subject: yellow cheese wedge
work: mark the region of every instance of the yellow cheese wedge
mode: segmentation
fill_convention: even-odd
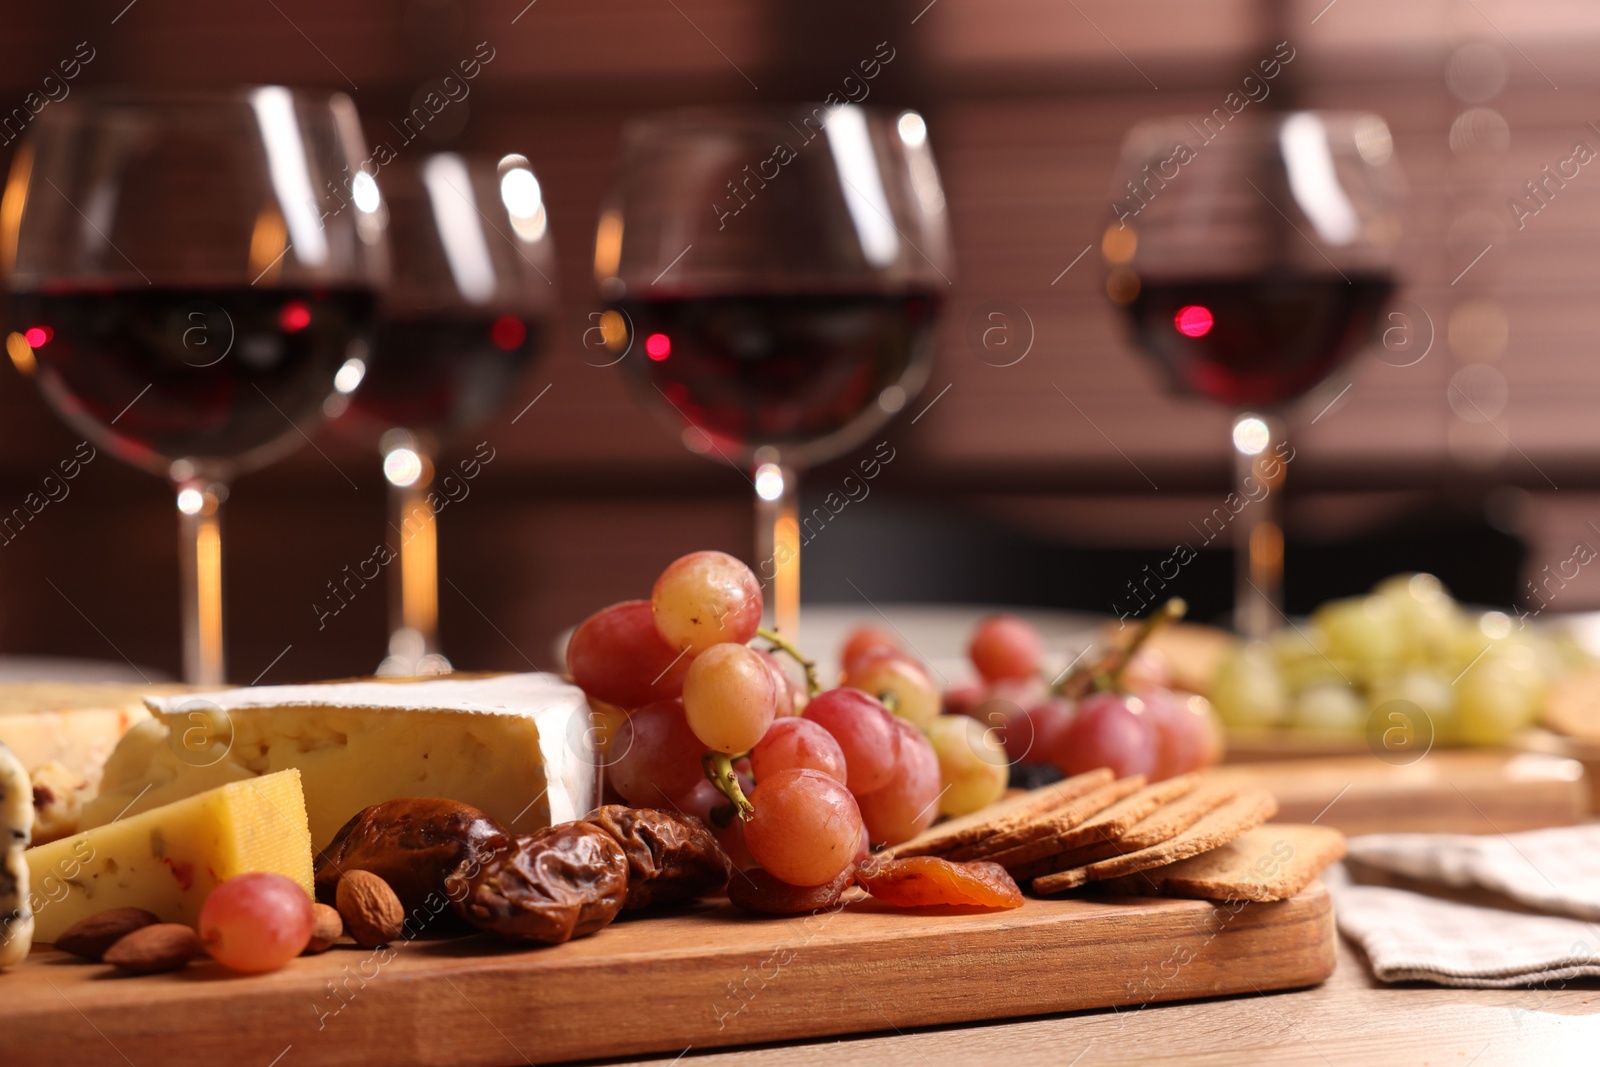
[[[26,851],[37,942],[53,942],[67,927],[100,910],[125,906],[143,907],[166,921],[196,925],[203,900],[217,884],[237,874],[263,870],[283,874],[312,892],[312,852],[299,772],[293,769],[236,782]]]

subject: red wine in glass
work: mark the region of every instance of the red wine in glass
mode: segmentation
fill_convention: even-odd
[[[741,448],[763,445],[807,445],[839,435],[854,436],[883,420],[878,408],[881,394],[904,379],[931,340],[942,297],[930,288],[897,292],[863,291],[766,294],[652,293],[645,299],[614,303],[632,325],[633,348],[623,365],[663,396],[684,419],[716,440]]]
[[[382,426],[398,426],[447,438],[480,424],[501,407],[539,351],[545,324],[541,317],[506,315],[384,318],[377,326],[374,361],[351,399],[352,410]]]
[[[33,344],[40,385],[46,396],[70,423],[127,461],[164,474],[173,460],[196,455],[249,468],[300,442],[290,427],[315,420],[354,339],[369,333],[377,299],[370,288],[138,287],[108,289],[88,288],[14,293],[15,315]]]
[[[1395,286],[1387,273],[1306,274],[1274,272],[1234,278],[1142,279],[1138,294],[1126,307],[1139,346],[1163,368],[1175,390],[1239,407],[1272,407],[1305,394],[1372,340],[1376,324]]]

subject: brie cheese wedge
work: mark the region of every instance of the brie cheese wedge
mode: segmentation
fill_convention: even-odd
[[[146,699],[153,718],[132,728],[105,764],[99,796],[84,806],[80,826],[91,828],[239,780],[293,768],[300,771],[314,850],[327,846],[342,825],[366,806],[401,797],[438,797],[465,802],[493,816],[515,834],[582,817],[598,803],[599,769],[592,750],[589,709],[582,691],[549,674],[531,673],[481,678],[392,683],[371,681],[249,688]]]

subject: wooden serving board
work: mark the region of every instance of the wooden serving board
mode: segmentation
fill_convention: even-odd
[[[1294,759],[1223,765],[1208,772],[1220,780],[1269,789],[1279,799],[1278,822],[1317,822],[1351,835],[1387,831],[1478,833],[1509,832],[1573,824],[1586,817],[1591,799],[1584,766],[1576,760],[1548,754],[1494,750],[1434,750],[1408,765],[1391,765],[1372,755]]]
[[[502,947],[484,936],[405,945],[389,952],[344,945],[263,976],[232,976],[208,961],[174,974],[130,978],[46,949],[0,977],[0,1061],[9,1067],[112,1064],[213,1065],[491,1065],[550,1062],[698,1049],[1301,987],[1322,982],[1335,968],[1335,930],[1328,892],[1315,882],[1303,894],[1279,903],[1218,905],[1200,901],[1120,898],[1029,901],[1017,910],[971,914],[907,914],[858,898],[839,911],[782,919],[745,917],[722,900],[676,914],[618,922],[590,938],[543,950]]]

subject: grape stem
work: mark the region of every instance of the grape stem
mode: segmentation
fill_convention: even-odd
[[[754,810],[753,806],[744,794],[737,776],[732,765],[733,757],[726,753],[707,751],[702,758],[703,769],[707,777],[732,805],[741,819],[747,819]]]
[[[1077,699],[1096,691],[1121,691],[1124,673],[1137,651],[1161,628],[1183,617],[1187,610],[1187,603],[1181,598],[1171,598],[1150,615],[1141,621],[1131,640],[1124,646],[1112,649],[1094,662],[1073,672],[1055,688],[1058,694]]]
[[[774,630],[762,627],[757,629],[757,635],[771,643],[774,651],[782,651],[796,661],[803,669],[806,681],[808,697],[815,697],[822,691],[817,672],[815,662],[802,654],[798,647]]]

